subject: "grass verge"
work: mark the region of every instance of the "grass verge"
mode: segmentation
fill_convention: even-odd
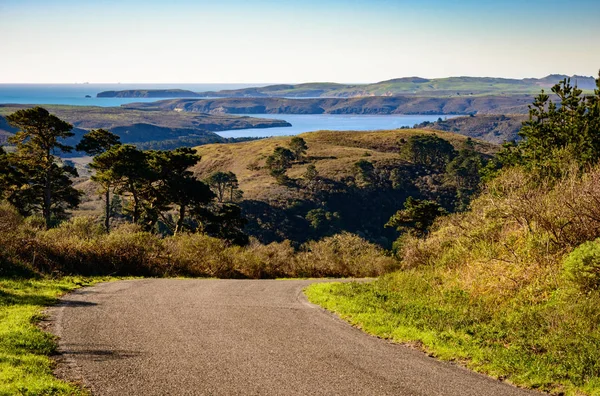
[[[586,330],[575,314],[572,323],[557,323],[556,317],[563,312],[585,311],[592,312],[597,299],[581,301],[574,306],[565,304],[568,300],[558,293],[544,304],[535,306],[512,304],[495,311],[485,303],[457,290],[440,291],[436,284],[436,278],[431,272],[411,270],[387,275],[372,283],[320,283],[311,285],[304,291],[310,301],[328,309],[367,333],[398,342],[411,344],[442,360],[456,361],[472,370],[505,380],[516,385],[558,394],[577,395],[600,395],[600,381],[595,373],[600,346],[597,332]],[[556,323],[548,323],[547,317],[555,317]]]
[[[22,279],[0,278],[0,395],[81,395],[87,393],[74,385],[60,380],[53,376],[53,362],[49,356],[56,352],[57,344],[54,336],[39,329],[36,325],[42,318],[44,308],[57,303],[60,296],[80,287],[107,280],[106,278],[65,277],[58,279]]]

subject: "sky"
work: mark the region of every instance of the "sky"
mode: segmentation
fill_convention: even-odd
[[[539,77],[554,73],[597,76],[600,66],[600,0],[419,0],[149,0],[0,0],[0,83],[292,83],[318,81],[349,83],[366,83],[407,76],[432,78],[454,76],[487,76],[512,78]]]

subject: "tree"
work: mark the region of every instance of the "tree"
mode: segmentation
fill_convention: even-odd
[[[435,135],[418,135],[412,136],[407,140],[402,139],[400,142],[401,146],[400,153],[404,159],[415,164],[431,168],[436,171],[442,170],[451,159],[455,156],[455,152],[454,148],[450,142]]]
[[[195,212],[196,216],[202,224],[202,230],[211,236],[218,238],[224,239],[233,244],[242,246],[247,244],[249,240],[248,236],[242,231],[247,223],[247,219],[242,215],[241,208],[234,204],[230,204],[226,203],[210,210],[205,208],[197,208]]]
[[[319,173],[314,164],[309,164],[303,176],[303,178],[307,180],[308,182],[312,182],[316,180],[319,176]]]
[[[237,177],[233,172],[224,172],[220,171],[212,174],[206,179],[206,182],[211,188],[216,195],[216,197],[219,203],[223,203],[227,198],[231,202],[233,202],[236,195],[240,195],[239,189],[239,185]]]
[[[76,146],[76,150],[84,152],[92,156],[100,154],[108,150],[112,147],[120,144],[120,137],[117,135],[103,129],[98,129],[96,130],[92,130],[83,135],[82,139]]]
[[[117,193],[130,195],[132,208],[131,212],[134,223],[138,223],[141,217],[142,205],[143,191],[151,185],[153,176],[151,169],[149,167],[146,153],[136,149],[134,145],[115,145],[103,153],[95,157],[90,165],[97,172],[94,176],[95,180],[107,186],[113,187]]]
[[[80,193],[72,187],[71,177],[78,175],[74,167],[61,165],[60,160],[54,155],[58,152],[68,153],[72,151],[72,147],[62,144],[62,140],[73,136],[72,125],[51,114],[40,106],[29,109],[20,110],[6,117],[10,125],[20,130],[8,141],[16,145],[16,152],[10,156],[10,161],[18,168],[24,183],[13,197],[14,202],[22,213],[41,211],[47,228],[51,226],[53,218],[60,218],[64,216],[66,209],[76,207],[80,201]]]
[[[310,227],[318,234],[316,235],[332,234],[339,229],[340,217],[339,213],[336,212],[332,213],[322,208],[316,208],[318,209],[313,209],[307,212],[305,219],[310,223]]]
[[[303,157],[307,151],[308,147],[304,139],[296,136],[291,139],[290,144],[290,148],[294,155],[295,160],[300,161]]]
[[[460,150],[457,156],[446,165],[446,172],[448,176],[452,181],[456,188],[457,192],[457,198],[458,202],[456,206],[457,210],[463,210],[467,208],[470,197],[478,192],[481,179],[480,172],[483,167],[483,161],[481,155],[472,149],[472,145],[467,145],[465,149]]]
[[[0,199],[6,197],[10,188],[12,184],[12,172],[11,167],[9,162],[9,158],[7,154],[2,146],[0,146]]]
[[[353,169],[356,180],[363,186],[370,186],[374,184],[376,179],[375,171],[375,167],[369,160],[362,159],[353,164]]]
[[[391,227],[395,228],[399,231],[414,230],[415,233],[420,236],[426,235],[429,229],[437,217],[447,213],[440,205],[433,201],[427,200],[420,200],[409,197],[404,204],[404,209],[396,212],[389,220],[385,227]]]
[[[172,204],[177,206],[178,218],[174,230],[175,235],[182,231],[187,213],[191,206],[200,206],[208,204],[215,196],[207,184],[195,178],[189,168],[197,164],[201,157],[197,155],[195,149],[187,148],[181,148],[171,151],[155,151],[149,153],[149,166],[156,175],[156,186],[151,190],[154,195],[155,208],[160,216],[161,211],[168,208]]]
[[[292,162],[295,158],[293,153],[289,149],[282,147],[276,147],[272,155],[266,158],[266,166],[270,171],[270,175],[277,179],[278,183],[283,184],[287,183],[287,179],[286,171],[292,166]]]
[[[565,79],[550,89],[560,99],[560,105],[554,103],[543,90],[529,107],[529,119],[524,124],[519,134],[523,139],[518,145],[506,148],[503,153],[503,165],[511,165],[520,164],[532,169],[537,169],[549,175],[557,175],[561,157],[565,152],[569,160],[574,160],[582,167],[586,165],[596,163],[600,158],[600,77],[596,81],[597,87],[593,95],[582,96],[582,90],[570,85],[570,79]]]
[[[98,172],[90,178],[101,186],[101,193],[104,195],[105,205],[104,226],[107,233],[110,232],[110,219],[114,211],[111,207],[111,191],[114,187],[114,182],[110,172],[112,163],[105,160],[114,157],[107,157],[102,160],[98,161],[94,158],[89,166]],[[103,129],[92,130],[84,135],[76,147],[76,151],[82,151],[90,155],[97,156],[111,149],[112,147],[120,145],[120,138],[116,135]]]

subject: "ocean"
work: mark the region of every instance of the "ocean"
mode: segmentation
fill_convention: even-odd
[[[96,94],[103,91],[114,90],[145,89],[165,89],[169,88],[189,90],[196,92],[246,88],[258,84],[0,84],[0,104],[43,104],[110,107],[135,102],[153,102],[162,98],[97,98]],[[294,135],[305,132],[321,130],[354,130],[361,131],[394,129],[407,126],[411,127],[415,124],[427,121],[433,121],[447,116],[439,115],[378,115],[374,116],[317,114],[311,115],[265,114],[245,114],[253,117],[281,119],[290,122],[293,127],[236,130],[219,132],[222,137],[260,137]]]
[[[212,91],[245,88],[256,85],[248,84],[0,84],[0,104],[12,103],[17,104],[58,104],[84,106],[99,106],[104,107],[119,106],[123,104],[135,102],[150,102],[159,100],[162,98],[96,98],[96,94],[103,91],[118,90],[151,89],[168,89],[168,88],[189,90],[195,92]],[[86,99],[86,94],[92,97]]]

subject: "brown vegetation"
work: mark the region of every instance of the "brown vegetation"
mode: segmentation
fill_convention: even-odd
[[[0,243],[3,247],[0,258],[4,270],[9,271],[20,266],[48,274],[179,276],[237,278],[318,277],[368,277],[377,276],[395,269],[397,262],[384,254],[383,250],[352,234],[344,233],[302,246],[299,250],[293,249],[288,241],[263,245],[255,241],[244,247],[228,245],[225,241],[202,234],[183,234],[165,238],[143,231],[137,226],[130,224],[121,225],[109,234],[105,233],[99,223],[90,217],[76,217],[53,229],[43,231],[41,221],[35,217],[24,219],[10,206],[3,203],[0,207]]]

